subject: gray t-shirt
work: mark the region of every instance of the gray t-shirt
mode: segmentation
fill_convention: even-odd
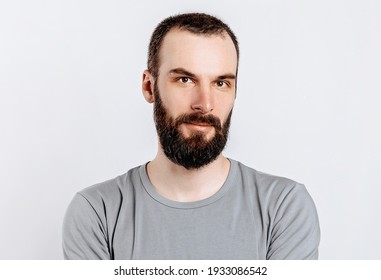
[[[75,195],[66,213],[63,228],[63,249],[65,259],[317,259],[320,233],[317,213],[313,201],[304,186],[288,179],[265,174],[252,169],[234,160],[230,160],[231,165],[227,179],[218,192],[206,199],[194,202],[178,202],[169,200],[158,194],[150,181],[146,172],[146,165],[139,166],[116,178],[85,189]]]

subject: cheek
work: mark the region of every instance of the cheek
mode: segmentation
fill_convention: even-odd
[[[223,122],[225,122],[228,117],[234,106],[234,100],[228,99],[226,100],[221,100],[221,101],[218,105],[220,109],[220,117]]]
[[[176,91],[168,87],[164,87],[162,88],[164,89],[160,90],[160,94],[163,104],[172,117],[175,117],[181,114],[186,113],[190,113],[190,111],[189,111],[191,107],[189,104],[189,100],[187,100],[187,95],[178,91]]]
[[[189,113],[187,109],[185,98],[173,97],[174,96],[165,99],[167,100],[163,102],[167,108],[167,109],[173,117],[176,117],[180,115],[180,114]]]

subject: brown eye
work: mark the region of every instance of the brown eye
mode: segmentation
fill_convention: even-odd
[[[181,77],[179,80],[180,82],[185,83],[189,83],[190,81],[191,80],[187,77]]]
[[[223,87],[227,87],[227,83],[223,81],[217,81],[216,84],[216,86],[222,88]]]

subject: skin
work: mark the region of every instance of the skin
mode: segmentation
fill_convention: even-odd
[[[185,113],[199,112],[206,115],[212,114],[220,119],[223,125],[234,105],[237,67],[237,56],[233,42],[227,34],[221,35],[206,35],[194,34],[184,30],[172,29],[164,38],[160,51],[160,59],[159,74],[157,78],[158,87],[163,104],[173,118]],[[179,165],[175,164],[166,157],[159,142],[156,157],[147,166],[147,173],[153,185],[161,195],[171,200],[183,202],[198,201],[209,197],[218,191],[226,180],[230,166],[230,161],[220,153],[216,160],[201,168],[193,170],[188,170]],[[202,133],[206,139],[210,139],[215,135],[214,127],[201,123],[194,123],[190,124],[181,124],[180,129],[184,137],[188,137],[193,133]],[[143,74],[142,89],[145,99],[150,103],[155,103],[155,98],[153,92],[154,78],[149,71],[145,70]]]

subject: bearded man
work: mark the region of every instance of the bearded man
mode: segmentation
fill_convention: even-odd
[[[154,119],[158,136],[158,152],[153,160],[113,179],[85,189],[76,194],[65,215],[63,231],[63,249],[65,259],[317,259],[320,236],[318,219],[314,203],[304,186],[291,180],[259,172],[221,154],[228,139],[229,127],[236,95],[239,49],[236,37],[232,31],[224,22],[208,14],[192,13],[173,16],[162,21],[153,32],[149,46],[148,67],[143,73],[142,88],[144,98],[154,105]]]

